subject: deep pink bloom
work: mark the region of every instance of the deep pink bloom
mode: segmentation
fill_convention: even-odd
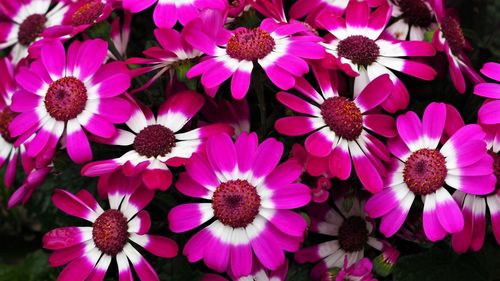
[[[27,0],[23,1],[13,0],[0,0],[0,49],[4,49],[13,45],[10,55],[14,64],[16,64],[28,55],[28,49],[33,43],[39,39],[43,31],[49,27],[61,24],[65,15],[69,8],[63,1],[39,0]],[[57,4],[50,10],[51,2],[57,2]]]
[[[327,70],[313,66],[322,93],[318,93],[304,78],[298,78],[296,88],[306,99],[284,92],[279,92],[276,99],[294,111],[303,115],[282,118],[275,122],[275,126],[278,132],[290,136],[298,136],[313,133],[305,140],[305,147],[311,155],[318,157],[313,164],[321,167],[312,169],[325,171],[328,167],[330,174],[344,180],[351,175],[352,164],[365,188],[374,193],[380,191],[383,186],[382,177],[386,172],[381,160],[389,161],[390,157],[385,145],[368,131],[372,131],[386,137],[395,137],[394,120],[390,116],[382,114],[374,114],[372,110],[384,102],[393,90],[394,86],[387,75],[379,76],[367,85],[359,95],[352,100],[339,95],[335,88],[335,84]]]
[[[480,96],[495,100],[488,101],[481,107],[478,113],[478,121],[483,124],[500,124],[500,67],[500,63],[495,63],[491,62],[485,64],[481,70],[482,74],[496,81],[498,83],[481,83],[476,85],[474,89],[474,93]]]
[[[363,206],[364,202],[355,197],[349,197],[337,196],[334,201],[338,211],[327,204],[316,205],[312,205],[308,208],[308,212],[311,222],[309,229],[312,232],[323,234],[334,238],[328,241],[301,249],[295,255],[295,260],[300,263],[310,262],[317,263],[311,271],[311,276],[313,280],[320,280],[323,275],[330,269],[335,268],[343,268],[346,257],[348,268],[363,258],[365,250],[369,246],[379,251],[383,251],[389,244],[384,241],[374,237],[375,223],[372,219],[365,217],[363,210]],[[344,200],[350,200],[353,204],[344,204]]]
[[[17,143],[21,143],[33,136],[33,140],[29,143],[27,151],[29,156],[34,157],[44,151],[54,149],[62,136],[70,158],[77,163],[84,163],[92,159],[92,152],[86,133],[92,134],[104,138],[112,137],[116,130],[113,124],[118,123],[123,123],[129,119],[131,112],[130,103],[119,96],[129,88],[130,82],[130,76],[127,69],[123,63],[117,62],[103,65],[107,55],[107,43],[101,39],[83,41],[76,41],[71,44],[66,54],[63,44],[59,40],[47,41],[41,49],[41,57],[32,63],[29,68],[23,66],[16,76],[16,80],[22,89],[13,95],[12,110],[21,114],[12,121],[9,128],[11,135],[18,138]]]
[[[364,258],[355,263],[350,266],[347,265],[349,264],[345,256],[344,265],[335,278],[335,281],[353,280],[360,281],[378,281],[373,276],[372,272],[373,264],[368,258]],[[321,281],[329,281],[332,279],[325,278]]]
[[[250,86],[252,72],[255,62],[259,64],[273,83],[282,89],[291,89],[295,84],[295,79],[309,72],[309,67],[305,59],[320,59],[324,57],[324,48],[318,43],[322,38],[310,35],[302,35],[309,30],[301,22],[285,23],[277,23],[271,18],[263,20],[259,27],[252,29],[241,27],[232,31],[224,29],[225,18],[220,12],[213,10],[207,10],[198,19],[194,20],[184,28],[183,32],[187,41],[196,48],[207,54],[202,61],[189,70],[186,77],[191,78],[201,75],[201,82],[210,95],[214,96],[222,83],[231,77],[231,93],[234,98],[241,99],[247,94]]]
[[[436,73],[431,67],[423,63],[400,57],[432,56],[436,53],[431,43],[419,41],[397,41],[390,38],[383,33],[391,16],[391,7],[387,4],[381,5],[372,13],[367,2],[350,1],[345,11],[345,19],[340,16],[321,13],[317,20],[318,24],[330,32],[334,37],[326,38],[328,42],[324,43],[327,53],[331,54],[335,59],[337,66],[349,75],[355,77],[354,92],[357,96],[369,82],[384,74],[388,74],[396,87],[394,91],[382,105],[387,111],[392,112],[406,108],[409,102],[409,96],[408,91],[403,83],[391,70],[401,72],[425,80],[433,80]]]
[[[437,25],[435,21],[435,17],[433,9],[427,0],[389,0],[389,2],[392,6],[392,16],[395,20],[387,29],[387,31],[399,40],[408,40],[425,41],[425,33],[436,29]]]
[[[466,89],[466,83],[464,78],[464,74],[475,84],[485,82],[476,71],[473,66],[465,51],[473,49],[466,39],[457,17],[445,11],[444,4],[445,0],[432,0],[439,28],[434,34],[433,39],[433,43],[437,50],[445,53],[448,61],[451,81],[459,93],[464,93]]]
[[[464,218],[458,205],[447,190],[446,186],[474,195],[483,195],[491,193],[495,188],[496,177],[493,173],[492,158],[488,155],[484,138],[485,134],[479,125],[468,125],[461,128],[453,134],[444,144],[440,146],[440,140],[443,135],[447,118],[447,110],[445,104],[439,103],[431,103],[425,110],[422,120],[413,112],[409,112],[398,117],[396,124],[399,136],[389,140],[388,147],[394,156],[387,179],[385,181],[385,189],[368,200],[365,209],[372,218],[382,217],[380,231],[387,237],[391,236],[397,232],[405,221],[409,211],[416,196],[421,195],[424,202],[423,219],[424,232],[429,240],[434,241],[443,239],[447,233],[455,233],[461,231],[464,226]]]
[[[277,166],[283,154],[283,144],[272,138],[267,139],[259,145],[256,133],[242,133],[235,142],[226,134],[219,134],[208,139],[206,146],[206,155],[195,153],[186,165],[187,173],[181,173],[175,187],[181,192],[188,196],[209,200],[211,202],[182,204],[173,208],[168,215],[170,229],[177,233],[189,231],[203,224],[207,225],[187,242],[183,251],[190,263],[204,259],[205,265],[218,272],[228,271],[236,277],[245,276],[251,274],[254,257],[267,269],[275,270],[285,263],[284,251],[293,252],[298,250],[303,239],[307,224],[304,218],[290,209],[299,208],[309,203],[311,198],[308,187],[296,182],[301,173],[301,167],[294,159]]]
[[[149,213],[144,209],[154,197],[154,191],[141,187],[138,181],[131,180],[120,173],[115,173],[109,181],[108,196],[110,207],[105,212],[91,194],[87,190],[82,190],[75,194],[57,188],[52,198],[53,204],[65,213],[85,220],[93,224],[91,226],[79,227],[63,227],[52,230],[43,236],[43,248],[56,251],[49,256],[49,265],[55,267],[66,265],[57,279],[62,281],[81,280],[103,280],[107,270],[113,258],[116,258],[120,280],[133,280],[130,260],[140,280],[159,280],[155,271],[143,256],[137,251],[129,240],[142,247],[152,254],[164,258],[171,258],[176,256],[178,252],[178,247],[174,241],[165,237],[147,234],[151,225]]]
[[[231,280],[238,281],[247,281],[251,280],[262,281],[285,281],[288,270],[288,263],[287,261],[281,266],[277,269],[273,271],[268,270],[264,268],[259,264],[257,260],[254,260],[254,264],[251,275],[243,276],[238,278],[233,276],[229,273],[230,279],[221,276],[216,274],[205,274],[201,281],[227,281]]]
[[[81,172],[83,176],[104,176],[113,172],[118,168],[123,168],[125,174],[129,176],[141,176],[144,183],[148,188],[165,190],[172,184],[172,174],[167,166],[181,166],[193,153],[202,151],[206,138],[212,135],[220,133],[232,133],[231,126],[224,124],[213,124],[182,133],[178,132],[196,115],[203,105],[204,101],[203,96],[195,92],[185,91],[176,94],[167,99],[160,107],[156,118],[148,107],[136,103],[131,118],[126,123],[130,130],[117,129],[115,134],[110,139],[95,139],[99,142],[113,145],[130,146],[131,150],[118,158],[93,162],[86,165]]]

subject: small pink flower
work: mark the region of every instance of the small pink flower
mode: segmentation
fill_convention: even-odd
[[[262,67],[267,75],[274,84],[283,89],[291,89],[295,84],[295,79],[309,72],[309,66],[305,59],[320,59],[324,57],[324,48],[317,43],[322,39],[315,36],[301,35],[309,30],[300,22],[286,23],[277,23],[271,18],[263,20],[259,27],[252,29],[241,27],[233,31],[222,28],[225,18],[220,12],[213,10],[207,10],[198,19],[194,20],[184,28],[183,32],[187,41],[196,48],[208,55],[201,62],[191,68],[187,74],[188,79],[201,75],[201,82],[211,96],[214,96],[221,84],[231,77],[231,93],[234,98],[241,99],[247,94],[250,86],[252,72],[255,61]]]
[[[178,252],[178,247],[174,241],[165,237],[147,234],[151,225],[149,213],[142,209],[147,206],[154,196],[154,191],[141,187],[138,181],[129,179],[119,172],[114,174],[109,181],[108,196],[110,208],[104,211],[98,203],[88,191],[82,190],[75,195],[57,188],[52,198],[53,205],[69,215],[84,219],[92,224],[92,226],[76,227],[63,227],[52,230],[43,236],[43,248],[54,251],[49,258],[49,265],[55,267],[66,265],[60,274],[57,280],[103,280],[113,258],[116,258],[120,280],[133,280],[130,262],[133,266],[137,275],[140,280],[160,280],[152,267],[142,255],[138,252],[130,241],[142,247],[152,254],[164,258],[171,258],[176,256]]]
[[[394,156],[385,184],[385,189],[368,200],[366,206],[366,212],[373,218],[382,217],[380,230],[385,236],[390,237],[398,231],[404,222],[416,196],[421,195],[424,202],[423,219],[424,232],[429,240],[434,241],[443,239],[447,233],[455,233],[461,231],[464,226],[464,218],[458,205],[446,188],[448,186],[466,193],[477,195],[483,195],[491,193],[495,188],[496,177],[493,173],[491,156],[487,153],[483,130],[477,125],[468,125],[461,128],[457,131],[441,146],[440,141],[444,131],[447,118],[447,110],[444,103],[431,103],[425,110],[422,120],[413,112],[409,112],[398,117],[397,122],[398,137],[389,140],[388,146],[390,151]]]
[[[374,79],[353,101],[340,95],[334,87],[334,80],[326,70],[313,65],[313,69],[321,89],[321,95],[303,78],[298,79],[295,87],[306,99],[284,92],[279,92],[276,97],[280,102],[301,115],[282,118],[276,121],[275,126],[279,133],[289,136],[298,136],[313,133],[306,138],[305,145],[307,152],[316,157],[312,159],[308,165],[313,164],[319,166],[307,170],[324,171],[329,170],[330,174],[344,180],[350,177],[353,164],[359,179],[366,189],[374,193],[380,191],[383,186],[382,177],[386,171],[381,161],[390,159],[387,149],[383,143],[371,134],[369,130],[386,137],[395,137],[394,120],[388,115],[373,113],[373,109],[385,101],[393,91],[394,87],[387,74]]]
[[[95,140],[101,143],[124,146],[131,146],[130,150],[119,158],[92,162],[83,167],[81,174],[92,177],[108,175],[119,168],[123,168],[124,173],[129,176],[141,176],[143,182],[148,188],[165,190],[172,184],[172,174],[167,166],[181,166],[193,153],[202,151],[205,141],[209,136],[220,133],[232,133],[231,126],[223,124],[214,124],[181,133],[179,132],[197,113],[203,105],[204,101],[203,96],[195,92],[185,91],[174,95],[161,105],[156,118],[148,107],[138,104],[133,107],[132,117],[126,123],[130,130],[117,129],[115,134],[109,139],[100,138]]]
[[[398,40],[425,41],[425,33],[436,29],[437,25],[435,21],[435,17],[434,12],[428,0],[389,0],[389,2],[392,6],[392,16],[396,20],[386,30]]]
[[[388,74],[395,86],[395,90],[383,104],[383,108],[391,113],[407,107],[409,100],[409,94],[404,84],[391,70],[395,70],[424,80],[433,80],[437,73],[428,65],[401,57],[431,56],[435,55],[435,49],[430,43],[419,41],[396,41],[390,38],[383,32],[391,16],[391,7],[387,3],[380,6],[371,13],[368,3],[363,1],[350,1],[346,9],[345,18],[337,15],[331,15],[327,13],[321,13],[316,22],[334,36],[327,37],[327,42],[322,44],[326,47],[326,51],[334,57],[339,68],[351,76],[355,76],[354,93],[356,97],[368,83],[381,75]]]
[[[34,157],[45,151],[55,149],[60,138],[64,139],[69,156],[75,162],[80,164],[92,160],[92,152],[86,133],[92,134],[104,138],[112,137],[116,130],[113,124],[123,123],[129,119],[131,111],[129,102],[119,96],[129,88],[130,82],[130,77],[127,69],[123,63],[117,62],[103,65],[107,55],[107,43],[101,39],[83,41],[76,41],[71,44],[66,54],[63,44],[59,40],[46,41],[41,50],[41,57],[32,63],[29,68],[21,67],[15,78],[22,90],[14,94],[11,109],[16,112],[20,113],[12,122],[9,127],[10,132],[13,137],[18,137],[16,143],[20,144],[32,137],[27,149],[28,156]]]
[[[304,206],[312,199],[307,186],[296,182],[301,172],[301,167],[294,159],[277,166],[283,154],[283,144],[272,138],[267,139],[259,145],[256,133],[242,133],[235,142],[226,134],[215,135],[208,140],[206,146],[206,154],[194,154],[186,165],[187,173],[181,173],[175,187],[187,196],[208,200],[210,202],[181,204],[173,208],[168,215],[170,229],[177,233],[189,231],[201,225],[208,225],[188,240],[183,252],[189,261],[195,262],[203,259],[206,265],[217,272],[229,271],[236,277],[245,276],[251,273],[255,257],[265,269],[276,270],[286,262],[284,251],[293,252],[298,250],[303,239],[306,228],[306,221],[302,216],[290,210]]]
[[[474,93],[480,96],[492,99],[495,99],[486,102],[480,109],[478,113],[478,119],[479,123],[486,124],[500,124],[500,81],[500,63],[495,63],[491,62],[485,64],[481,70],[481,73],[490,78],[496,81],[498,83],[481,83],[476,85],[474,89]]]

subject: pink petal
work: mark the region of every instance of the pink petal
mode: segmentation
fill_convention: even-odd
[[[444,230],[451,233],[454,233],[462,230],[464,226],[464,219],[461,211],[457,204],[450,195],[443,187],[436,191],[436,211],[438,219]]]
[[[67,150],[68,154],[73,161],[78,164],[82,164],[91,160],[92,160],[92,151],[87,137],[76,119],[73,119],[67,122],[66,142]]]
[[[213,217],[213,211],[211,208],[211,203],[189,203],[187,204],[178,205],[172,209],[170,211],[168,215],[169,227],[173,232],[178,233],[187,231],[195,228],[206,222]]]
[[[54,205],[64,212],[73,216],[75,216],[92,222],[97,219],[97,215],[92,208],[87,205],[76,196],[68,192],[61,189],[56,189],[54,194],[52,197],[52,201]]]
[[[318,118],[302,116],[289,116],[291,117],[286,117],[279,119],[275,122],[275,127],[278,132],[285,135],[290,136],[298,136],[306,134],[318,128],[318,124],[321,120]]]
[[[146,169],[142,174],[142,179],[146,186],[151,189],[158,189],[163,191],[167,190],[170,186],[172,182],[172,174],[170,170],[158,169]]]
[[[52,79],[55,81],[59,79],[64,76],[65,69],[66,65],[66,53],[63,44],[58,40],[51,40],[44,44],[41,50],[41,58],[44,65]]]
[[[333,132],[331,131],[329,127],[325,127],[313,133],[307,137],[305,142],[305,146],[308,152],[314,156],[319,157],[326,157],[331,153],[334,148],[335,143],[336,139]]]

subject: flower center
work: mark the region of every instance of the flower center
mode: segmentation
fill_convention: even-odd
[[[212,206],[216,218],[224,224],[234,228],[245,227],[253,221],[259,212],[261,199],[257,192],[255,187],[251,185],[245,180],[241,180],[230,180],[219,185],[213,195],[212,202]]]
[[[50,115],[57,120],[62,121],[67,121],[76,118],[85,108],[88,96],[87,95],[87,90],[84,84],[79,79],[72,77],[65,77],[53,82],[50,85],[44,100],[45,106]]]
[[[418,195],[424,195],[432,193],[439,189],[445,183],[445,179],[447,175],[446,162],[444,156],[439,151],[432,149],[420,149],[419,151],[413,152],[406,162],[403,172],[404,181],[412,192]]]
[[[494,174],[496,177],[497,178],[496,187],[494,191],[487,195],[491,195],[497,193],[500,188],[500,155],[490,150],[488,152],[493,159],[493,168]]]
[[[379,55],[379,48],[375,41],[364,36],[360,35],[354,35],[342,40],[338,43],[337,50],[339,56],[349,59],[355,64],[360,65],[369,65],[376,61]]]
[[[41,14],[34,14],[27,17],[21,24],[19,28],[18,35],[18,41],[21,45],[28,46],[36,40],[39,36],[45,29],[45,24],[47,20],[46,16]]]
[[[431,25],[433,18],[431,11],[427,5],[423,0],[399,0],[398,5],[402,12],[402,17],[404,21],[410,25],[425,28],[429,27]]]
[[[363,249],[368,240],[368,231],[366,227],[366,223],[364,219],[359,216],[352,216],[345,219],[339,229],[338,234],[338,239],[340,246],[344,251],[349,252],[354,252],[359,251]]]
[[[99,17],[102,13],[104,9],[105,5],[100,1],[92,1],[87,3],[86,3],[77,9],[72,16],[71,20],[71,24],[74,26],[85,25],[89,25],[94,23]]]
[[[11,137],[9,129],[10,122],[18,115],[12,111],[9,107],[5,107],[0,113],[0,134],[3,138],[6,141],[10,143],[14,143],[15,139]]]
[[[241,28],[234,33],[231,37],[228,42],[226,51],[229,56],[236,59],[241,60],[254,61],[265,57],[273,51],[275,45],[275,41],[269,33],[259,28],[251,29]]]
[[[455,18],[448,16],[444,20],[441,24],[441,28],[443,33],[443,35],[447,42],[451,50],[455,54],[459,54],[462,49],[466,46],[466,41],[462,30],[459,23]]]
[[[97,248],[107,255],[114,256],[120,252],[121,252],[127,241],[129,235],[128,230],[128,225],[127,220],[121,212],[117,210],[111,209],[106,211],[97,218],[93,225],[92,233],[94,242]]]
[[[357,139],[361,134],[363,126],[363,118],[360,110],[353,101],[351,101],[344,97],[333,97],[327,99],[321,106],[321,113],[325,122],[336,135],[351,141]]]
[[[149,158],[153,157],[164,156],[171,152],[173,147],[176,145],[175,138],[175,134],[171,130],[164,126],[156,124],[148,126],[141,131],[136,136],[134,141],[133,146],[137,153],[141,155]]]

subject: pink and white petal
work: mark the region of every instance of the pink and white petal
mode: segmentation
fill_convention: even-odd
[[[131,219],[135,215],[141,210],[145,208],[152,200],[154,196],[154,191],[147,188],[141,188],[139,185],[139,188],[135,187],[136,183],[128,183],[132,186],[125,187],[124,189],[128,189],[128,193],[131,189],[135,188],[134,193],[130,197],[126,196],[123,201],[121,207],[120,205],[120,210],[124,215],[127,219]],[[123,179],[130,182],[130,178]],[[138,179],[133,179],[136,180]]]
[[[229,243],[232,236],[233,228],[225,225],[218,221],[216,221],[206,228],[211,232],[212,239],[208,240],[204,253],[204,261],[207,266],[212,269],[220,273],[221,273],[227,270],[228,265],[230,258],[230,250],[232,246]]]
[[[464,225],[464,221],[462,213],[459,207],[445,188],[442,187],[436,191],[436,211],[437,217],[444,230],[450,233],[458,232],[462,230]]]
[[[112,257],[104,253],[95,266],[95,267],[92,273],[88,276],[86,280],[89,281],[100,281],[104,280],[107,270],[111,262],[112,258]]]
[[[88,40],[83,42],[78,50],[78,53],[76,54],[75,65],[73,71],[73,76],[77,77],[82,81],[86,81],[90,77],[98,71],[98,70],[103,64],[107,55],[108,46],[107,42],[100,39],[96,39],[92,40]],[[90,60],[87,58],[93,58]],[[72,71],[69,68],[68,71]]]
[[[38,74],[29,69],[25,67],[20,67],[20,68],[15,78],[19,86],[26,90],[27,92],[35,94],[39,96],[44,97],[49,86]]]
[[[171,239],[165,237],[154,235],[140,235],[132,233],[129,238],[134,242],[141,246],[148,251],[153,254],[159,257],[166,258],[171,258],[175,257],[178,253],[178,247],[176,243]]]
[[[38,131],[33,139],[29,143],[27,146],[27,153],[29,157],[36,157],[39,153],[43,151],[50,139],[54,137],[59,139],[61,134],[60,130],[57,130],[57,123],[59,122],[52,118],[49,118],[45,123]]]
[[[422,121],[422,126],[424,137],[425,147],[432,148],[436,148],[443,134],[444,129],[446,121],[446,107],[444,103],[438,103],[434,102],[429,105],[425,110]]]
[[[309,66],[306,61],[296,56],[290,55],[287,54],[278,58],[275,63],[280,67],[287,70],[295,76],[302,76],[308,72],[309,70]]]
[[[131,130],[137,134],[149,125],[148,121],[146,118],[145,113],[142,112],[139,106],[134,106],[133,109],[131,116],[127,122],[126,123],[126,124]]]
[[[278,93],[277,93],[276,97],[281,103],[294,111],[298,113],[306,114],[314,116],[320,116],[321,112],[319,108],[316,106],[294,95],[290,94],[286,92],[280,92]]]
[[[496,178],[494,175],[476,176],[458,176],[449,174],[446,178],[446,183],[452,187],[457,189],[463,192],[476,195],[484,195],[493,192],[495,188]]]
[[[136,233],[140,235],[146,234],[149,230],[151,225],[151,220],[148,212],[144,210],[142,210],[131,220],[128,223],[128,232],[131,233]]]
[[[335,147],[339,139],[332,130],[328,127],[324,127],[308,136],[305,141],[305,146],[308,152],[312,155],[318,157],[325,157],[329,155]]]
[[[253,68],[253,62],[244,60],[239,62],[239,65],[232,77],[231,84],[231,91],[232,95],[235,99],[240,100],[244,98],[248,91],[250,86],[251,75]]]
[[[306,185],[298,183],[293,183],[274,190],[269,193],[262,192],[262,188],[260,188],[259,193],[262,199],[261,204],[262,207],[280,209],[291,209],[303,207],[309,203],[311,199],[310,189]]]
[[[123,249],[123,251],[127,256],[130,261],[133,265],[136,272],[140,280],[156,281],[159,280],[156,272],[143,256],[128,242]]]
[[[203,186],[198,183],[191,178],[188,173],[181,173],[178,179],[175,184],[176,189],[183,194],[191,197],[198,198],[211,199],[213,194],[213,192],[207,189]]]
[[[398,207],[393,209],[390,212],[383,216],[380,226],[380,232],[386,236],[386,237],[390,237],[396,233],[401,227],[404,222],[405,221],[409,211],[414,200],[415,196],[412,192],[408,192],[408,194],[401,201]]]
[[[165,126],[175,132],[179,131],[196,113],[200,110],[204,103],[204,98],[199,94],[193,91],[184,91],[178,93],[171,97],[164,103],[161,106],[158,113],[157,123]]]
[[[232,233],[231,243],[230,262],[229,262],[232,274],[236,276],[245,276],[250,274],[252,269],[253,257],[252,249],[250,243],[240,243],[243,241],[247,241],[249,240],[245,230],[240,228],[235,228]]]
[[[94,113],[85,110],[76,117],[78,121],[86,130],[92,134],[102,138],[106,139],[110,138],[114,136],[116,132],[116,130],[112,123],[100,116]]]
[[[282,232],[291,236],[298,237],[302,237],[305,232],[307,227],[307,223],[303,217],[297,213],[289,210],[277,210],[262,208],[259,213],[262,216],[272,223],[274,226]]]
[[[53,81],[55,81],[61,78],[65,75],[66,59],[66,53],[63,45],[60,40],[50,40],[45,43],[41,49],[41,59],[45,67]]]
[[[295,260],[299,263],[312,262],[316,262],[329,256],[337,252],[340,248],[338,240],[331,240],[323,243],[308,247],[303,248],[296,252],[295,256]]]
[[[68,154],[73,161],[78,164],[82,164],[92,160],[92,151],[88,139],[79,123],[77,119],[72,119],[67,122],[66,133],[66,145]]]
[[[288,90],[292,88],[295,84],[295,79],[293,75],[286,70],[277,65],[273,60],[266,58],[258,60],[261,65],[269,78],[276,86],[283,90]]]
[[[324,28],[325,29],[337,38],[341,40],[346,38],[349,36],[348,34],[345,20],[340,16],[327,13],[321,13],[317,16],[316,20],[317,24]]]
[[[84,202],[74,195],[64,190],[60,189],[56,189],[52,197],[52,201],[55,206],[64,212],[73,216],[77,217],[93,222],[97,219],[98,215],[95,211]]]
[[[215,190],[216,187],[220,185],[217,177],[214,172],[210,164],[206,159],[196,152],[186,164],[186,169],[189,175],[195,181],[199,184],[210,190]]]
[[[389,75],[385,74],[378,77],[373,80],[362,90],[354,101],[360,109],[362,113],[368,111],[381,104],[390,96],[394,89],[393,81],[390,80]]]
[[[372,162],[365,154],[361,149],[357,143],[353,142],[349,142],[349,149],[355,170],[361,182],[366,189],[372,193],[376,193],[381,191],[383,187],[383,182],[381,176]]]
[[[192,263],[198,261],[202,259],[206,248],[209,243],[214,237],[208,228],[204,228],[192,236],[186,244],[183,250],[183,255],[185,255],[188,261]]]
[[[446,54],[448,59],[449,67],[450,78],[451,78],[453,84],[459,93],[464,93],[466,89],[466,83],[463,75],[460,69],[460,67],[458,63],[452,54],[451,49],[450,51],[449,46],[445,46],[446,50],[445,52]]]
[[[218,134],[225,133],[229,135],[233,135],[233,129],[227,124],[218,123],[216,124],[212,124],[197,128],[187,132],[175,134],[176,140],[196,140],[209,137]]]
[[[479,198],[474,200],[473,213],[474,225],[474,229],[472,238],[471,249],[474,251],[480,251],[483,246],[486,233],[486,202],[483,198]]]
[[[380,40],[375,41],[380,48],[380,55],[387,57],[394,57],[417,56],[432,56],[436,53],[434,47],[430,43],[422,41],[404,41],[393,43],[389,41]]]
[[[491,217],[491,221],[493,232],[495,236],[497,243],[500,244],[500,195],[496,194],[492,195],[491,195],[486,198],[489,210]]]
[[[459,232],[452,234],[452,246],[455,251],[459,253],[464,253],[468,250],[471,245],[474,228],[473,209],[475,198],[477,196],[471,195],[466,195],[463,201],[462,212],[464,219],[464,228]],[[453,196],[455,197],[456,192]]]
[[[241,174],[246,174],[251,168],[253,164],[254,157],[258,146],[258,139],[256,133],[250,133],[244,132],[235,140],[235,146],[237,155],[238,163],[238,168]]]
[[[431,67],[423,63],[418,62],[405,59],[388,57],[378,57],[377,62],[391,69],[396,70],[415,77],[425,80],[429,81],[434,79],[437,74],[435,70]]]
[[[421,122],[419,118],[416,113],[411,111],[399,116],[396,121],[396,126],[400,137],[408,147],[412,151],[416,151],[422,148],[425,148],[425,144],[423,136],[423,130]]]
[[[266,225],[263,230],[259,230],[256,226],[255,222],[247,226],[247,233],[251,233],[260,232],[260,234],[251,240],[252,249],[254,253],[263,266],[272,270],[276,269],[285,262],[285,257],[283,251],[277,244],[274,240],[270,240],[266,239],[266,235],[262,235],[265,231]]]
[[[101,255],[101,251],[95,248],[85,255],[73,261],[65,267],[59,275],[57,280],[66,281],[71,281],[76,280],[80,281],[85,281],[90,274],[91,274]]]
[[[493,125],[496,124],[500,124],[500,118],[498,113],[500,109],[500,101],[496,100],[494,101],[490,101],[483,104],[480,109],[478,113],[478,121],[483,124],[489,124]]]
[[[60,227],[52,230],[45,234],[42,240],[43,242],[43,248],[51,250],[59,250],[68,248],[77,245],[81,244],[92,239],[92,227]]]
[[[387,214],[392,210],[399,207],[410,191],[407,186],[403,183],[397,185],[385,188],[380,192],[372,196],[366,203],[364,209],[369,216],[373,218],[381,217]]]
[[[230,136],[226,134],[218,134],[220,135],[215,135],[209,138],[206,143],[206,147],[207,157],[211,165],[219,179],[224,180],[222,179],[229,180],[235,179],[238,177],[237,172],[237,156],[235,147],[233,142]]]
[[[368,129],[380,135],[389,138],[394,138],[397,134],[396,128],[396,124],[394,118],[388,115],[382,114],[370,114],[366,115],[363,115],[363,125]]]
[[[12,111],[17,112],[24,112],[32,110],[40,106],[42,102],[42,98],[40,96],[21,90],[20,90],[13,95],[12,99],[12,103],[10,107]]]
[[[295,182],[301,176],[302,172],[302,165],[297,161],[291,159],[276,167],[265,179],[264,184],[266,188],[271,189],[275,189],[279,188],[284,185],[286,185]]]
[[[493,171],[493,160],[490,156],[489,154],[484,154],[483,158],[473,164],[464,167],[454,168],[448,168],[448,173],[454,175],[459,176],[463,175],[470,176],[474,176],[489,175],[494,172]]]
[[[104,212],[103,210],[94,197],[90,192],[85,189],[83,189],[81,190],[75,194],[77,198],[78,198],[93,210],[98,214],[100,215],[101,214]]]
[[[328,158],[328,165],[330,172],[335,176],[342,180],[346,180],[351,176],[352,167],[351,156],[349,152],[348,141],[344,139],[341,139],[338,144],[334,149],[332,153]]]
[[[214,215],[211,203],[188,203],[179,205],[170,210],[168,215],[169,227],[173,232],[178,233],[184,232],[195,228],[203,224],[212,218]]]
[[[282,143],[273,138],[268,138],[258,146],[253,160],[253,164],[251,169],[252,173],[250,181],[254,186],[257,186],[263,178],[270,174],[280,161],[283,154],[284,147]]]
[[[465,167],[472,165],[481,160],[485,157],[487,151],[485,142],[481,140],[470,140],[456,148],[456,153],[446,155],[446,168],[451,169]]]
[[[431,241],[435,242],[443,239],[447,235],[447,231],[442,227],[440,222],[438,218],[437,210],[436,195],[435,193],[431,193],[424,196],[423,226],[424,232],[427,238]]]
[[[366,2],[350,1],[345,11],[345,15],[348,33],[355,35],[365,35],[365,30],[368,25],[369,20],[370,16],[370,8]]]
[[[390,8],[394,8],[394,6],[381,4],[373,13],[371,13],[366,31],[366,36],[372,40],[376,40],[387,26],[388,23],[391,17],[392,9]]]
[[[225,58],[226,57],[221,57],[221,61],[218,62],[212,67],[202,74],[201,81],[202,85],[208,88],[213,88],[220,85],[225,81],[232,76],[237,69],[239,65],[239,61],[235,59],[229,57]]]
[[[130,269],[130,265],[126,255],[123,251],[119,253],[118,253],[116,257],[118,267],[119,281],[133,281],[132,271]]]
[[[303,135],[322,127],[326,126],[322,118],[301,116],[288,116],[290,117],[279,118],[275,123],[275,127],[278,132],[284,135],[291,136],[298,136]]]

